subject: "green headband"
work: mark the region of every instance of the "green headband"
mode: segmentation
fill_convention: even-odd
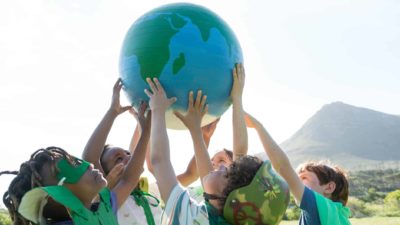
[[[285,212],[289,202],[289,191],[287,183],[277,174],[271,169],[271,165],[269,161],[265,161],[258,171],[249,185],[236,189],[229,194],[223,209],[224,216],[227,221],[232,224],[248,224],[249,220],[254,221],[254,224],[263,224],[274,225],[279,224]]]
[[[75,162],[79,165],[75,166],[70,164],[67,160],[63,158],[57,164],[57,168],[59,169],[59,173],[57,174],[57,178],[61,181],[63,178],[65,183],[74,184],[78,182],[79,180],[87,170],[90,164],[89,162],[76,158],[74,158]]]

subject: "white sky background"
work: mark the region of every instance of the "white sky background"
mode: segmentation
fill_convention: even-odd
[[[245,109],[262,121],[279,144],[287,139],[303,125],[306,120],[325,104],[339,101],[392,114],[400,115],[400,77],[400,2],[394,0],[356,1],[289,0],[277,1],[245,0],[241,1],[223,0],[216,1],[198,0],[193,2],[207,7],[221,16],[235,32],[243,48],[247,78],[244,96]],[[80,156],[86,141],[110,105],[112,87],[118,76],[118,66],[120,50],[124,36],[132,23],[140,16],[153,8],[173,1],[143,1],[57,0],[15,1],[0,1],[0,170],[16,170],[23,161],[27,160],[34,150],[51,145],[60,146],[75,155]],[[173,165],[177,173],[182,172],[193,153],[190,135],[184,131],[169,131]],[[107,142],[127,148],[135,125],[134,118],[127,114],[117,118]],[[210,148],[211,153],[218,149],[231,147],[231,110],[224,115],[212,140]],[[255,133],[249,131],[250,153],[263,151]],[[10,181],[11,176],[0,176],[0,193],[4,192]]]

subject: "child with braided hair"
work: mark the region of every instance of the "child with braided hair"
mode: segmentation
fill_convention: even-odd
[[[88,224],[92,225],[101,224],[114,225],[118,224],[116,214],[118,209],[125,201],[136,186],[143,168],[150,131],[150,112],[146,113],[147,105],[142,104],[137,116],[142,132],[133,155],[127,164],[121,178],[112,190],[106,188],[107,182],[100,171],[91,164],[85,161],[72,156],[62,149],[57,147],[50,147],[38,150],[33,153],[28,161],[24,162],[3,197],[3,202],[8,209],[14,225],[46,224],[69,225],[73,224],[77,225]],[[97,196],[99,200],[96,204],[92,202]]]
[[[95,170],[87,163],[75,158],[62,149],[57,147],[47,147],[49,148],[40,149],[34,152],[28,161],[24,162],[20,167],[19,171],[14,171],[13,174],[17,175],[12,181],[8,189],[3,196],[3,201],[9,212],[14,224],[31,224],[31,221],[36,224],[49,224],[61,221],[69,220],[70,217],[65,207],[57,203],[55,199],[49,198],[43,199],[43,202],[47,201],[47,204],[41,206],[39,200],[34,205],[29,206],[30,200],[35,197],[40,197],[41,194],[34,195],[33,189],[39,190],[40,187],[49,187],[47,188],[57,187],[58,183],[62,182],[64,186],[59,186],[61,191],[61,189],[70,187],[72,193],[72,189],[81,189],[86,180],[92,185],[94,190],[99,189],[107,184],[99,172]],[[28,207],[37,212],[37,214],[26,213]],[[39,211],[43,212],[43,215],[39,215]],[[79,182],[75,179],[79,176]],[[31,199],[27,199],[28,194]],[[58,178],[59,174],[62,178]],[[48,191],[51,192],[50,188]]]

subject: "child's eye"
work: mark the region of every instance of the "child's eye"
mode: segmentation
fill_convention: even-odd
[[[122,157],[118,157],[116,161],[116,163],[119,163],[123,161],[123,158]]]

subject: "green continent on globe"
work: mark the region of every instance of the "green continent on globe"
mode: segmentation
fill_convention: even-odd
[[[229,53],[231,53],[231,49],[234,44],[234,34],[229,30],[227,28],[226,24],[220,22],[219,18],[217,15],[209,13],[209,17],[205,17],[204,14],[200,14],[199,11],[198,6],[192,6],[188,5],[188,6],[180,8],[174,7],[165,7],[161,12],[165,11],[165,12],[178,14],[186,17],[190,18],[191,21],[200,31],[203,42],[207,42],[210,36],[210,30],[215,27],[221,34],[227,42],[227,44],[229,47]]]
[[[230,55],[235,42],[233,33],[227,28],[225,24],[220,22],[218,16],[210,13],[208,17],[204,17],[204,14],[199,13],[197,7],[187,5],[181,8],[177,7],[163,7],[152,11],[158,15],[153,18],[145,18],[132,28],[127,35],[126,47],[123,54],[128,57],[132,55],[136,55],[140,69],[140,74],[144,81],[148,77],[160,77],[162,71],[170,59],[170,54],[169,45],[172,39],[187,23],[185,17],[189,19],[198,28],[203,41],[207,42],[210,36],[211,29],[216,28],[226,40],[229,50]],[[173,62],[173,74],[177,74],[185,65],[185,57],[182,52]],[[150,27],[154,27],[158,35],[140,35]],[[154,49],[155,51],[149,52],[148,49]]]
[[[126,40],[130,40],[132,39],[135,41],[128,41],[124,53],[125,56],[135,55],[141,68],[141,76],[144,80],[148,77],[159,77],[164,67],[169,60],[170,56],[169,46],[171,38],[180,31],[170,26],[170,21],[176,28],[180,28],[187,24],[185,20],[176,15],[169,15],[163,14],[153,19],[145,20],[141,22],[130,31]],[[157,27],[158,35],[139,35],[149,27]],[[154,49],[157,51],[148,52],[148,49]],[[129,36],[133,35],[133,37]]]
[[[181,69],[184,67],[185,63],[185,55],[182,53],[180,53],[178,58],[175,59],[173,65],[173,74],[176,75],[180,70]]]

